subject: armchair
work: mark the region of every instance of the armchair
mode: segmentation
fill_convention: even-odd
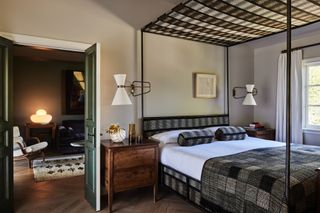
[[[40,155],[42,156],[44,162],[45,160],[45,156],[43,150],[48,146],[48,142],[40,142],[40,141],[37,137],[30,138],[30,140],[34,140],[36,143],[32,145],[28,146],[26,144],[22,137],[20,135],[19,127],[15,126],[13,128],[13,154],[14,158],[24,158],[28,160],[29,169],[30,168],[32,168],[32,161]]]
[[[72,143],[82,141],[85,139],[84,134],[84,120],[63,120],[61,125],[58,126],[56,139],[57,149],[60,153],[65,154],[73,154],[84,153],[84,148],[82,147],[75,147],[71,145]]]

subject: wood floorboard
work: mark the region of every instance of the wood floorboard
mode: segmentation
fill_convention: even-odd
[[[84,176],[41,182],[35,182],[33,178],[33,173],[32,169],[29,169],[26,161],[23,160],[14,162],[14,184],[15,206],[15,212],[20,213],[93,213],[95,212],[84,198]],[[114,213],[199,213],[201,211],[180,198],[174,193],[161,189],[159,195],[161,199],[157,202],[153,203],[151,188],[144,188],[115,194],[113,209]],[[103,195],[101,203],[103,208],[101,212],[108,212],[106,205],[106,196]]]

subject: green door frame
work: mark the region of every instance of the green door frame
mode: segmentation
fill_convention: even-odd
[[[4,37],[13,41],[13,43],[17,44],[33,46],[38,46],[50,48],[70,51],[85,52],[92,44],[76,42],[60,40],[44,38],[35,36],[24,35],[5,32],[0,32],[0,36]],[[94,80],[96,81],[96,131],[96,135],[95,139],[96,147],[95,145],[96,153],[95,161],[96,168],[100,168],[100,132],[100,44],[98,43],[94,45],[96,45],[96,76]],[[100,211],[101,186],[100,173],[100,169],[96,169],[95,186],[96,190],[95,192],[96,198],[96,203],[94,206],[96,211]],[[7,186],[13,190],[13,171],[10,177],[12,178],[8,177],[9,183]],[[13,159],[12,142],[11,145],[11,150],[7,153],[12,156],[9,158],[12,165],[9,167],[13,169]],[[11,124],[11,128],[9,128],[9,141],[12,141],[13,134],[12,131],[12,122]],[[13,209],[13,192],[11,196],[11,204]],[[8,97],[12,97],[11,93]],[[10,106],[13,104],[10,101]],[[2,179],[1,174],[0,172],[0,176]],[[13,107],[8,107],[10,109]],[[9,100],[12,101],[12,98]],[[0,154],[1,156],[1,149]]]
[[[85,51],[86,55],[85,82],[86,90],[85,99],[85,157],[85,167],[86,171],[85,176],[85,197],[94,208],[98,211],[100,210],[100,197],[101,192],[100,175],[100,70],[100,44],[94,44]]]
[[[0,210],[5,210],[3,211],[9,213],[14,211],[13,198],[13,146],[12,139],[13,141],[12,118],[12,63],[12,50],[13,42],[0,36],[0,105],[1,103],[0,110]]]

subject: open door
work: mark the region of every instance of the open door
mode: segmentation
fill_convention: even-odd
[[[7,39],[0,37],[0,208],[1,212],[13,212],[14,208],[13,201],[13,147],[12,116],[12,102],[11,104],[12,96],[12,50],[13,42]]]
[[[85,196],[89,203],[98,211],[100,210],[100,142],[100,44],[95,44],[89,48],[85,51],[86,55],[85,74],[85,140]]]

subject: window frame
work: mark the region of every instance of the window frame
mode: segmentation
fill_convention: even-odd
[[[320,131],[320,125],[309,125],[309,121],[308,117],[309,107],[312,105],[309,105],[308,97],[308,93],[310,85],[309,85],[307,81],[309,77],[308,67],[316,65],[319,65],[320,67],[320,57],[315,57],[317,58],[312,58],[303,60],[302,67],[302,107],[303,107],[302,111],[302,115],[303,129],[305,130],[309,130]],[[320,107],[320,103],[319,105],[313,105],[315,106]],[[314,86],[320,86],[320,84],[318,85],[311,85]]]

